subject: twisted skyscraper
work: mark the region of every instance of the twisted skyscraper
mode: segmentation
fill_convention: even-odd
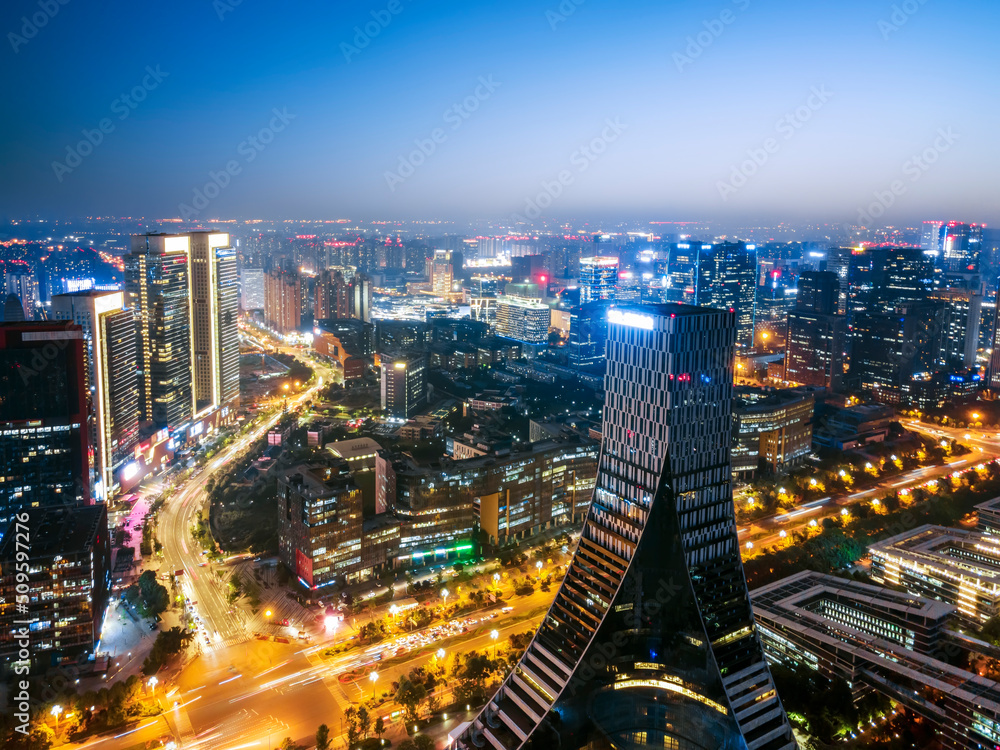
[[[785,750],[796,747],[791,729],[774,687],[755,628],[740,557],[732,500],[730,455],[732,367],[737,324],[735,313],[683,305],[618,307],[609,312],[603,445],[594,497],[575,557],[546,617],[518,666],[459,740],[461,748],[561,747]]]

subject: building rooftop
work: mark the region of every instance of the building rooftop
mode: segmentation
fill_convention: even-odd
[[[382,450],[382,446],[378,444],[375,440],[366,437],[356,439],[340,441],[327,444],[326,449],[330,451],[336,456],[345,460],[349,461],[368,456],[374,456],[378,451]]]
[[[296,486],[299,492],[314,497],[321,497],[333,494],[358,489],[345,462],[340,462],[331,466],[319,465],[300,465],[284,473],[282,477],[286,483]]]
[[[1000,592],[1000,542],[994,537],[980,532],[940,526],[925,525],[912,530],[880,541],[868,547],[871,553],[886,556],[898,555],[933,568],[937,575],[943,575],[953,580],[964,579],[978,582]]]

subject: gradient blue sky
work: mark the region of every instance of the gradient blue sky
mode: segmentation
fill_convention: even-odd
[[[908,0],[917,10],[886,40],[878,22],[891,20],[894,3],[868,0],[725,0],[681,3],[586,0],[553,29],[546,11],[559,12],[559,1],[478,3],[426,0],[399,0],[402,11],[348,63],[340,46],[389,1],[345,3],[243,0],[220,20],[212,0],[137,3],[71,0],[15,53],[8,33],[21,33],[22,17],[38,11],[38,1],[9,0],[0,12],[3,117],[0,121],[0,214],[8,216],[124,215],[168,218],[231,159],[242,169],[198,217],[337,218],[499,217],[519,212],[563,169],[573,177],[545,215],[715,220],[773,219],[851,221],[896,179],[905,187],[878,223],[898,224],[930,218],[999,221],[1000,103],[998,92],[1000,6],[993,0]],[[51,165],[105,116],[116,129],[59,183]],[[447,138],[410,177],[390,191],[385,174],[438,126]],[[740,189],[722,199],[718,183],[772,136],[779,147]],[[170,74],[123,122],[111,110],[113,100],[142,81],[147,65]],[[296,118],[249,164],[239,143],[269,123],[272,108],[286,108]],[[501,86],[456,130],[444,116],[451,105],[474,93],[479,76],[492,76]],[[813,86],[833,94],[789,139],[777,128],[778,119],[806,103]],[[734,20],[680,72],[674,56],[726,10]],[[628,127],[584,172],[573,152],[600,135],[610,117]],[[959,137],[917,181],[906,160],[932,146],[939,129],[949,128]]]

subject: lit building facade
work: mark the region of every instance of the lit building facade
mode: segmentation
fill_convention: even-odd
[[[497,335],[527,344],[538,346],[547,344],[551,315],[550,308],[543,304],[512,297],[500,297],[497,306],[496,329]]]
[[[812,393],[796,390],[762,391],[750,388],[737,388],[733,406],[733,428],[732,461],[733,477],[746,482],[755,477],[759,470],[779,475],[802,463],[811,452],[812,440],[812,423],[815,401]]]
[[[362,489],[356,485],[346,462],[328,466],[299,466],[278,478],[279,543],[279,559],[305,587],[314,589],[334,584],[352,583],[359,580],[363,569],[362,558]]]
[[[431,289],[434,295],[447,297],[451,294],[454,277],[451,252],[447,250],[436,249],[431,263]]]
[[[417,413],[426,403],[426,362],[422,355],[387,359],[382,362],[381,383],[381,408],[393,417],[407,419]]]
[[[605,352],[607,336],[607,315],[612,303],[599,301],[584,304],[573,308],[570,314],[570,325],[568,347],[568,358],[571,366],[587,366],[601,364],[605,361]]]
[[[948,750],[975,750],[1000,745],[1000,684],[946,662],[945,637],[955,608],[949,604],[808,570],[753,590],[753,608],[758,631],[770,661],[810,668],[826,677],[836,677],[847,681],[857,698],[874,690],[930,723],[937,729],[935,741]]]
[[[133,311],[125,307],[124,292],[90,291],[53,296],[51,302],[52,316],[58,320],[67,320],[81,326],[86,344],[87,388],[90,407],[90,438],[92,447],[91,480],[93,493],[98,500],[105,500],[114,496],[118,488],[121,471],[132,460],[139,436],[139,388],[136,325]]]
[[[595,301],[614,301],[616,297],[616,290],[618,281],[619,261],[618,257],[597,256],[581,258],[579,262],[580,272],[580,302],[585,303]]]
[[[1000,539],[991,535],[955,528],[927,525],[878,542],[869,547],[872,578],[878,582],[902,587],[915,595],[947,602],[955,606],[960,617],[978,628],[989,618],[1000,614]]]
[[[241,295],[240,306],[245,311],[263,310],[265,306],[265,276],[262,268],[244,268],[240,273],[240,285]]]
[[[22,266],[25,270],[16,269],[7,271],[4,280],[5,294],[16,296],[23,310],[24,320],[29,321],[35,320],[38,316],[40,299],[37,278],[31,270]]]
[[[99,504],[85,507],[66,505],[26,509],[27,521],[11,524],[0,545],[0,662],[21,662],[18,632],[22,627],[28,638],[30,658],[26,662],[35,668],[48,667],[55,658],[97,652],[110,592],[110,545],[106,505]],[[16,542],[20,532],[30,536],[28,558],[24,560],[24,544]],[[27,583],[18,580],[19,570],[27,570]],[[27,609],[18,611],[22,603]]]
[[[68,322],[0,323],[0,487],[0,534],[4,533],[16,513],[23,508],[89,503],[91,496],[89,477],[90,448],[86,386],[85,341],[82,327]]]
[[[553,746],[599,746],[771,750],[796,747],[790,727],[773,684],[755,628],[740,557],[732,499],[730,452],[735,313],[682,305],[622,307],[610,312],[602,450],[594,494],[578,547],[556,598],[521,660],[484,709],[457,740],[459,748],[521,748],[529,739]],[[556,727],[545,720],[555,710],[562,720]]]
[[[193,387],[196,414],[235,406],[239,398],[239,344],[238,331],[239,291],[235,250],[231,247],[229,233],[190,233],[190,293]]]
[[[302,302],[302,283],[299,274],[273,270],[266,276],[265,303],[264,314],[266,325],[282,336],[297,332],[301,326]]]
[[[138,328],[139,400],[141,420],[160,427],[177,426],[189,421],[193,413],[194,405],[191,350],[189,258],[190,242],[188,235],[135,235],[131,239],[131,253],[125,256],[125,277],[128,306],[134,311]]]

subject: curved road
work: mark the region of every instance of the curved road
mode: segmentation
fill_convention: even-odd
[[[161,571],[168,572],[184,571],[178,577],[178,583],[197,611],[214,642],[241,640],[248,636],[246,613],[228,604],[225,592],[228,569],[207,563],[191,533],[198,511],[205,508],[207,496],[204,487],[208,480],[227,466],[232,459],[259,439],[281,419],[283,413],[279,411],[265,419],[248,433],[221,451],[202,469],[193,474],[165,504],[160,513],[158,524],[158,537],[163,547],[163,562]],[[330,380],[332,372],[329,368],[307,357],[307,362],[316,374],[316,385],[288,399],[288,410],[294,412]],[[213,568],[227,571],[221,581],[215,574]],[[199,644],[205,644],[199,635]]]

